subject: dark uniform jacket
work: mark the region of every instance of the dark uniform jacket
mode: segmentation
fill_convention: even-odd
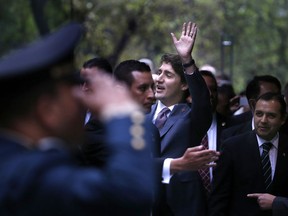
[[[102,169],[88,168],[79,167],[67,151],[52,149],[48,151],[33,150],[29,150],[23,145],[24,141],[9,137],[5,134],[1,134],[0,139],[0,214],[2,216],[47,216],[60,216],[113,215],[146,215],[150,212],[152,201],[154,179],[150,151],[147,146],[151,141],[146,132],[143,135],[135,134],[128,129],[135,126],[145,127],[137,121],[133,121],[129,117],[110,120],[105,127],[107,132],[105,138],[105,143],[113,150],[107,163]],[[132,142],[142,137],[144,142]]]

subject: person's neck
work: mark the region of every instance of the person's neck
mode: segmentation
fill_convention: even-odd
[[[160,102],[167,107],[169,107],[177,104],[181,102],[182,101],[177,100],[173,101],[163,100],[159,100],[159,102]]]
[[[167,98],[157,98],[161,103],[167,107],[169,107],[175,105],[184,101],[183,98],[183,94],[181,95],[176,95],[172,98],[173,97]]]
[[[28,148],[36,148],[39,140],[48,135],[47,132],[46,132],[39,127],[34,121],[26,122],[24,120],[22,121],[18,121],[16,122],[8,128],[6,129],[8,130],[13,134],[18,137],[24,138],[21,140],[27,140],[27,145],[29,145]]]
[[[169,107],[174,105],[176,104],[164,103],[163,102],[159,100],[158,103],[159,104],[161,104],[161,106]]]

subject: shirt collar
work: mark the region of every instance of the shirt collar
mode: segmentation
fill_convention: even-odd
[[[214,112],[212,116],[212,120],[209,130],[213,129],[218,126],[217,125],[216,113]]]
[[[58,138],[54,137],[46,137],[39,140],[38,145],[38,149],[42,151],[48,151],[46,150],[56,149],[60,150],[63,149],[67,149],[66,144],[65,146],[65,142]]]
[[[277,133],[273,139],[269,140],[265,140],[257,135],[256,133],[256,135],[259,147],[262,146],[263,143],[267,142],[271,142],[276,149],[278,149],[279,139],[279,133]]]
[[[159,113],[162,109],[166,107],[161,101],[158,101],[157,107],[155,113]],[[167,108],[171,111],[172,111],[175,105],[173,105],[168,107]]]

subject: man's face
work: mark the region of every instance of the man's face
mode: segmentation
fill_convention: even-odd
[[[84,123],[83,116],[85,112],[84,106],[75,97],[73,93],[73,89],[75,86],[68,84],[61,84],[57,89],[57,94],[51,99],[49,103],[51,107],[50,123],[50,129],[56,137],[62,138],[64,140],[69,144],[77,144],[81,143],[83,138],[84,132],[83,127]]]
[[[147,114],[151,111],[151,106],[155,103],[154,86],[154,82],[150,71],[145,72],[133,71],[132,74],[134,80],[130,88],[133,97],[144,109]]]
[[[156,94],[155,92],[156,99],[160,100],[164,105],[169,106],[176,104],[180,102],[183,96],[183,92],[188,88],[187,84],[185,84],[181,83],[181,79],[179,75],[177,74],[169,63],[162,63],[161,67],[158,70],[158,76],[156,79]]]
[[[254,116],[254,120],[255,130],[258,136],[266,140],[271,140],[277,133],[281,125],[283,125],[285,121],[285,116],[282,116],[280,112],[281,105],[278,101],[272,100],[267,101],[263,100],[258,100],[255,107]]]
[[[209,76],[204,76],[206,75],[202,76],[203,77],[208,88],[210,93],[210,101],[214,112],[216,109],[218,98],[217,88],[217,84],[214,80],[214,79]]]
[[[80,72],[81,77],[85,79],[86,79],[90,76],[92,75],[96,75],[98,73],[109,73],[104,70],[97,67],[92,67],[90,68],[82,68]],[[82,87],[84,91],[89,91],[89,84],[85,82]]]
[[[218,93],[217,101],[217,105],[216,108],[217,112],[225,116],[230,115],[230,106],[229,102],[230,100],[227,94],[226,94],[222,92],[223,93]]]
[[[273,83],[261,81],[260,84],[260,91],[258,97],[268,92],[276,93],[280,93],[280,89]],[[250,106],[252,107],[252,111],[255,105],[255,102],[257,98],[250,100]]]

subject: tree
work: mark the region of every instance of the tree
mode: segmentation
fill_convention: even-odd
[[[199,66],[208,63],[216,67],[219,73],[230,75],[233,71],[233,82],[237,91],[243,90],[246,85],[246,81],[256,74],[271,74],[280,78],[283,84],[288,76],[286,72],[288,65],[288,49],[287,40],[288,32],[286,22],[288,14],[288,0],[264,0],[246,1],[236,0],[232,1],[220,0],[169,0],[163,1],[155,0],[68,0],[49,1],[45,0],[30,0],[31,4],[27,0],[9,1],[0,0],[0,4],[4,6],[0,8],[0,18],[1,33],[0,37],[1,49],[2,54],[10,48],[31,40],[41,34],[51,31],[65,23],[74,20],[84,23],[87,29],[87,33],[77,52],[79,66],[86,59],[96,55],[108,58],[113,65],[125,59],[138,59],[144,57],[150,58],[157,64],[162,54],[166,52],[175,52],[171,41],[170,32],[178,34],[183,22],[191,20],[197,23],[199,29],[195,51],[195,58]],[[230,35],[233,39],[233,67],[225,67],[221,72],[221,63],[223,59],[221,55],[221,35]],[[42,4],[42,10],[35,11],[35,3]],[[225,55],[225,61],[229,64],[229,58]]]

